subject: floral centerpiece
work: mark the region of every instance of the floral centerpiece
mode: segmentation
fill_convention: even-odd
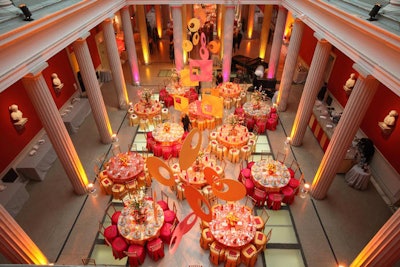
[[[234,114],[232,114],[227,117],[226,122],[231,125],[231,129],[230,134],[232,135],[236,135],[237,133],[237,129],[235,129],[236,126],[242,124],[243,122],[242,117],[239,116]]]
[[[264,98],[264,96],[262,92],[257,90],[253,92],[251,96],[251,101],[253,110],[261,109],[260,108],[260,100],[261,102]]]
[[[163,131],[167,133],[170,132],[171,128],[170,124],[169,123],[165,123],[163,127]]]
[[[275,173],[276,171],[276,165],[275,165],[272,163],[268,163],[266,166],[266,168],[269,174],[271,175]]]
[[[149,107],[151,106],[151,98],[153,94],[152,90],[147,88],[142,89],[144,90],[138,91],[138,93],[139,97],[144,104]]]
[[[132,196],[130,203],[132,214],[131,214],[134,219],[137,223],[143,223],[146,219],[146,214],[144,210],[144,205],[145,201],[144,196],[145,198],[145,187],[140,187],[142,188],[139,188],[134,196]]]
[[[229,212],[226,218],[227,218],[229,225],[233,227],[236,226],[236,225],[239,220],[239,219],[233,212]]]

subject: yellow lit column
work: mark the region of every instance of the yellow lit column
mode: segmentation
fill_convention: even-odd
[[[284,111],[286,110],[294,73],[295,70],[299,51],[300,49],[302,37],[304,29],[304,23],[300,19],[296,19],[294,23],[293,30],[288,49],[285,62],[283,71],[281,81],[279,88],[279,92],[277,101],[279,110]]]
[[[235,6],[233,5],[226,5],[225,7],[224,26],[223,35],[224,37],[223,48],[222,69],[223,81],[226,82],[230,81],[231,62],[232,56],[233,44],[232,46],[233,40],[233,30],[235,15]]]
[[[136,48],[134,40],[133,32],[130,15],[129,8],[129,6],[124,6],[126,7],[122,8],[120,12],[121,14],[122,25],[124,33],[124,38],[126,49],[128,56],[128,61],[130,66],[132,78],[135,85],[140,85],[140,76],[137,57]]]
[[[382,266],[394,266],[400,259],[400,210],[397,210],[382,227],[363,249],[360,253],[351,264],[350,267]]]
[[[267,50],[269,34],[270,27],[272,15],[273,6],[271,5],[265,5],[264,10],[264,14],[261,32],[260,37],[260,46],[259,57],[265,61],[265,55]]]
[[[250,39],[252,38],[254,27],[254,19],[255,9],[255,5],[249,5],[248,13],[247,28],[247,38]]]
[[[182,44],[184,40],[187,40],[187,31],[188,33],[187,26],[187,10],[186,6],[188,5],[183,5],[181,9],[182,19]],[[186,64],[188,60],[188,53],[182,49],[183,60],[183,64]]]
[[[111,137],[112,133],[111,125],[109,119],[101,91],[89,50],[86,40],[87,36],[89,36],[89,33],[87,33],[73,43],[73,47],[82,77],[83,82],[87,91],[88,98],[92,111],[93,116],[98,130],[100,135],[101,141],[105,144],[111,143],[112,139]]]
[[[279,6],[279,9],[273,39],[268,67],[267,79],[268,78],[272,79],[276,77],[276,72],[278,67],[280,54],[281,49],[283,41],[283,37],[285,26],[287,14],[287,10],[282,6]]]
[[[41,71],[49,65],[47,63],[43,63],[30,73],[22,78],[22,82],[31,101],[53,146],[60,161],[73,187],[76,194],[81,195],[86,194],[86,186],[88,183],[87,177],[71,139],[62,119],[55,103],[51,95],[50,90],[47,85]]]
[[[113,26],[111,17],[102,22],[102,24],[105,42],[107,50],[107,55],[112,73],[114,86],[116,91],[120,110],[121,109],[126,109],[128,105],[129,101],[128,95],[126,87],[125,80],[120,59],[119,53]]]
[[[193,9],[193,4],[185,4],[186,8],[186,24],[188,23],[190,19],[192,19],[194,15],[193,14],[194,10]]]
[[[145,10],[143,5],[136,5],[136,10],[137,22],[139,29],[141,44],[143,56],[144,64],[148,65],[150,61],[150,53],[148,39],[147,25],[146,23]]]
[[[222,42],[221,38],[222,34],[223,14],[223,6],[222,4],[218,4],[217,7],[216,16],[217,14],[217,36]]]
[[[36,245],[12,217],[5,209],[1,204],[0,207],[0,250],[1,254],[5,256],[11,263],[16,264],[48,265],[49,263],[46,257]]]
[[[161,40],[163,31],[162,26],[162,16],[161,5],[154,5],[155,10],[156,22],[157,33],[159,38],[160,38]]]
[[[328,61],[331,49],[331,45],[327,40],[323,39],[316,33],[314,35],[318,40],[317,46],[316,46],[308,75],[299,104],[298,110],[293,124],[291,135],[291,144],[295,146],[300,146],[303,140],[305,132],[307,128],[311,115],[314,104],[322,81],[325,68]]]
[[[335,129],[326,151],[323,157],[312,184],[311,191],[311,195],[316,199],[321,199],[325,198],[326,194],[347,151],[347,150],[358,130],[366,112],[374,96],[379,84],[379,81],[369,74],[365,69],[355,63],[353,67],[359,74],[359,75],[348,101],[346,104],[339,122]]]
[[[176,69],[178,72],[182,70],[184,66],[183,63],[183,57],[182,36],[182,5],[171,5],[173,21],[173,34],[175,65]]]

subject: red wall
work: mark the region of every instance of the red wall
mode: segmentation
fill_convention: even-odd
[[[96,42],[95,37],[99,30],[99,27],[94,27],[90,32],[90,36],[86,39],[87,43],[91,56],[93,63],[95,69],[101,65],[101,61],[100,56],[99,56]]]
[[[376,147],[396,170],[400,173],[400,152],[398,148],[400,141],[400,122],[390,136],[383,136],[381,130],[377,123],[383,120],[390,110],[395,109],[400,113],[400,97],[396,95],[384,85],[380,84],[376,94],[361,124],[360,128],[374,143]],[[347,104],[348,97],[343,89],[343,85],[345,84],[351,73],[355,73],[358,78],[358,74],[353,68],[354,62],[340,51],[333,47],[331,52],[337,56],[328,82],[328,88],[330,92],[338,101],[343,107]],[[304,32],[299,55],[309,66],[311,63],[317,41],[313,34],[313,30],[306,26]]]

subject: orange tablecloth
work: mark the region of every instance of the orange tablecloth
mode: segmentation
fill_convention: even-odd
[[[171,145],[180,141],[184,133],[184,129],[183,128],[180,124],[176,123],[165,122],[165,123],[160,124],[155,127],[152,133],[153,137],[155,140],[163,145]]]
[[[222,205],[218,204],[213,207],[213,218],[209,225],[210,230],[215,239],[222,244],[226,246],[233,247],[241,247],[251,242],[255,236],[256,230],[254,218],[249,209],[242,205],[235,203],[229,203]]]
[[[229,124],[225,124],[217,128],[217,141],[228,148],[235,147],[235,148],[239,148],[247,144],[247,143],[249,139],[249,134],[248,130],[245,126],[241,125],[236,125],[233,131],[232,132],[233,126]]]
[[[221,96],[225,98],[235,98],[239,97],[240,94],[242,89],[241,89],[240,85],[235,83],[230,82],[226,82],[217,86],[217,87],[219,90],[220,97]]]
[[[144,160],[141,154],[129,151],[125,153],[121,153],[111,158],[106,164],[106,170],[108,178],[112,179],[114,183],[121,183],[123,184],[136,178],[144,169]]]
[[[262,188],[268,192],[276,192],[280,191],[280,189],[288,184],[290,179],[290,173],[285,165],[278,161],[274,160],[260,160],[253,165],[251,169],[251,176],[256,185],[260,188]]]
[[[155,204],[155,208],[157,209],[156,216],[155,218],[154,205],[152,200],[146,200],[142,209],[145,218],[143,221],[139,221],[135,220],[134,209],[130,206],[124,207],[118,220],[118,229],[122,237],[124,237],[129,243],[134,244],[144,244],[144,242],[154,237],[159,235],[162,226],[164,222],[164,216],[162,208],[157,204]]]
[[[161,104],[158,100],[151,100],[149,104],[148,104],[143,101],[141,101],[135,104],[134,107],[134,112],[138,117],[143,118],[152,118],[157,115],[160,114],[161,114],[162,105]]]

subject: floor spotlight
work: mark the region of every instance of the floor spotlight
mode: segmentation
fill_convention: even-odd
[[[371,21],[375,21],[378,19],[376,18],[375,18],[379,11],[381,7],[381,4],[380,3],[376,3],[373,7],[369,13],[370,18],[366,19],[368,20]]]
[[[32,16],[32,14],[28,8],[25,4],[20,4],[19,7],[23,13],[24,17],[25,16],[24,20],[27,21],[31,21],[34,19],[30,17]]]

